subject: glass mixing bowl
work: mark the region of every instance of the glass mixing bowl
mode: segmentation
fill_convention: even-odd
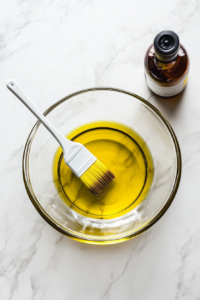
[[[23,162],[23,176],[26,189],[29,196],[34,206],[45,220],[57,230],[69,237],[76,240],[87,243],[100,244],[109,244],[121,242],[137,236],[146,230],[159,220],[166,211],[172,202],[178,189],[181,175],[181,155],[177,139],[169,123],[155,107],[145,100],[134,94],[121,90],[110,88],[92,88],[94,89],[83,90],[68,96],[59,101],[49,108],[44,114],[55,126],[59,131],[66,135],[76,128],[90,122],[105,121],[115,122],[123,124],[133,129],[140,134],[147,144],[152,154],[154,165],[154,179],[146,199],[137,207],[128,213],[120,217],[106,220],[99,220],[83,216],[73,210],[64,203],[55,187],[52,175],[52,164],[55,153],[58,148],[58,143],[40,122],[37,122],[33,128],[27,140],[24,151]]]

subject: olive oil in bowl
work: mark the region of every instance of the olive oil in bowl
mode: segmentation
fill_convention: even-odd
[[[61,147],[58,148],[55,154],[53,162],[53,178],[57,190],[60,196],[69,207],[76,212],[86,217],[97,219],[110,219],[122,216],[138,206],[146,197],[153,181],[154,169],[152,155],[146,143],[140,135],[132,129],[124,125],[112,122],[102,122],[89,123],[76,129],[67,136],[71,140],[82,143],[90,151],[104,164],[113,172],[116,177],[113,182],[108,188],[103,195],[97,198],[82,184],[81,180],[74,175],[64,161]]]

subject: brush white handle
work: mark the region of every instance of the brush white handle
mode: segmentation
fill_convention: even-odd
[[[15,96],[19,98],[24,105],[34,114],[47,129],[55,138],[61,146],[63,150],[63,154],[65,162],[79,178],[96,160],[96,157],[89,152],[82,144],[70,141],[56,129],[42,113],[38,109],[14,80],[8,80],[6,84],[8,88]]]
[[[21,101],[36,117],[48,130],[55,138],[61,146],[64,149],[66,146],[71,147],[74,143],[69,140],[56,129],[49,121],[39,110],[33,103],[25,93],[14,80],[8,80],[6,86],[7,84],[8,89],[17,97],[21,100]]]

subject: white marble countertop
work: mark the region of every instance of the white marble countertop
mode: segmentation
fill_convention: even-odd
[[[0,300],[7,300],[131,300],[135,299],[144,300],[200,300],[200,192],[199,187],[200,173],[200,127],[199,72],[200,66],[199,51],[200,1],[167,0],[162,2],[158,0],[147,1],[123,0],[51,0],[33,1],[15,0],[9,1],[3,0],[0,4],[0,86],[1,103],[0,110],[1,133],[0,158]],[[143,97],[159,108],[173,126],[181,147],[183,163],[182,180],[176,197],[170,208],[158,223],[139,237],[121,244],[106,246],[87,245],[72,240],[62,235],[47,224],[37,212],[30,201],[25,190],[22,177],[22,155],[25,142],[30,131],[36,120],[18,100],[6,89],[5,82],[10,77],[16,79],[43,112],[57,100],[72,92],[94,86],[111,86],[131,91]],[[144,79],[143,60],[146,49],[158,32],[165,29],[172,29],[178,33],[181,41],[188,51],[191,61],[191,66],[187,88],[183,94],[172,99],[165,100],[153,95],[147,87]]]

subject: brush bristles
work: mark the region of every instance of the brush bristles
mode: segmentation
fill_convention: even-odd
[[[113,173],[110,171],[109,171],[107,167],[98,160],[96,160],[85,172],[80,178],[84,185],[97,197],[101,195],[101,194],[111,182],[115,177]]]

